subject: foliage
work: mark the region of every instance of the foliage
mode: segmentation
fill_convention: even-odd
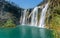
[[[4,22],[0,21],[0,26],[1,28],[4,24]]]
[[[53,38],[60,38],[60,0],[50,0],[49,10],[48,8],[50,15],[49,17],[52,17],[46,20],[50,20],[47,22],[47,26],[51,28],[49,29],[51,29],[55,32],[53,33],[55,37]]]
[[[50,28],[54,30],[54,32],[55,38],[60,38],[59,36],[60,36],[59,32],[60,34],[60,15],[56,14],[54,14],[54,15],[50,22]]]
[[[60,15],[60,5],[55,7],[54,8],[53,10],[55,10],[53,11]]]
[[[15,27],[16,26],[13,21],[12,19],[8,19],[6,23],[5,23],[3,27],[7,28],[6,27],[8,28],[9,27]]]

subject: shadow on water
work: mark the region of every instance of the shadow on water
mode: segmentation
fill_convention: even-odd
[[[19,26],[15,28],[1,28],[0,31],[0,38],[53,38],[53,33],[52,35],[53,31],[50,30],[45,28],[40,28],[29,26]]]

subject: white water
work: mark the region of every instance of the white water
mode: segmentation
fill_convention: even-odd
[[[46,16],[45,18],[48,7],[48,2],[42,10],[39,22],[39,26],[38,23],[38,17],[37,19],[38,15],[38,8],[41,8],[39,7],[35,7],[31,13],[31,22],[30,26],[37,26],[43,28],[44,28],[45,24],[45,20]],[[27,12],[27,10],[24,10],[22,22],[22,23],[20,24],[25,25],[27,21],[26,20],[27,16],[26,18]]]
[[[46,19],[45,15],[46,17],[46,12],[48,8],[48,2],[42,10],[40,19],[39,23],[39,27],[44,28],[45,24],[45,17]]]
[[[38,11],[38,7],[35,7],[31,13],[32,13],[31,20],[31,26],[37,26],[37,22],[38,18],[37,20]]]
[[[22,25],[25,25],[26,20],[26,16],[27,10],[24,10],[23,14]]]

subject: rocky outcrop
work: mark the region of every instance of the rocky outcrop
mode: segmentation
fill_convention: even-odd
[[[47,28],[49,27],[49,29],[53,29],[54,30],[54,33],[56,33],[54,34],[55,35],[55,38],[60,38],[60,34],[59,34],[60,33],[60,30],[59,29],[60,29],[60,20],[59,19],[60,19],[60,0],[49,0],[51,2],[49,3],[49,8],[48,8],[47,15],[48,17],[46,18],[48,20],[46,21],[46,26],[47,26]],[[56,35],[55,34],[56,34]]]

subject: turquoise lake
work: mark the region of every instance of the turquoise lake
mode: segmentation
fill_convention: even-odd
[[[54,36],[53,35],[53,31],[45,28],[41,28],[29,26],[18,26],[15,28],[0,28],[0,38],[53,38]]]

